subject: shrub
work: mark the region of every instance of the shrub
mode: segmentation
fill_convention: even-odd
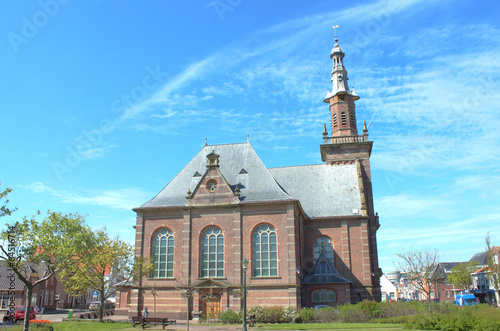
[[[219,321],[225,324],[233,324],[242,323],[242,313],[241,311],[237,312],[233,310],[229,309],[226,310],[219,313]]]
[[[299,321],[302,323],[307,323],[313,321],[315,316],[315,310],[312,308],[302,308],[299,313]]]
[[[332,322],[336,321],[338,318],[338,310],[331,307],[325,307],[320,309],[314,310],[314,321],[317,322],[325,323]]]
[[[256,322],[261,323],[279,323],[283,321],[284,315],[284,311],[283,307],[272,306],[268,307],[254,306],[249,310],[249,314],[255,314]]]
[[[282,320],[279,322],[286,323],[295,323],[299,317],[300,316],[295,306],[288,306],[283,309],[283,313]]]

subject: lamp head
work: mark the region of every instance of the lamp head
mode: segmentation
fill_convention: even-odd
[[[242,267],[244,271],[246,271],[248,267],[249,263],[249,261],[248,261],[245,259],[241,261]]]

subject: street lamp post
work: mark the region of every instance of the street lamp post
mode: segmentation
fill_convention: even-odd
[[[246,320],[246,274],[249,262],[245,259],[240,263],[242,264],[243,276],[243,326],[242,330],[245,331],[247,331]]]

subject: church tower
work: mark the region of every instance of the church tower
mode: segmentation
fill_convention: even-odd
[[[354,91],[349,89],[347,71],[344,65],[344,60],[345,54],[339,45],[336,33],[335,34],[335,43],[330,55],[333,62],[331,75],[332,91],[328,91],[323,101],[329,104],[331,123],[331,136],[329,136],[325,124],[323,130],[323,145],[321,145],[321,156],[323,161],[330,165],[349,164],[354,164],[358,159],[367,171],[368,178],[371,178],[369,167],[369,158],[371,154],[372,142],[368,140],[368,131],[365,123],[363,123],[363,135],[358,135],[355,107],[355,102],[360,98]]]
[[[367,221],[367,241],[370,249],[369,258],[371,267],[370,274],[372,279],[364,279],[365,288],[369,289],[372,298],[380,301],[380,287],[379,278],[383,274],[378,264],[376,233],[380,226],[378,216],[374,211],[370,164],[370,158],[373,142],[368,139],[368,130],[364,120],[362,134],[358,134],[355,106],[355,102],[360,98],[354,91],[349,89],[347,71],[344,64],[345,53],[341,49],[335,32],[335,43],[330,55],[333,62],[333,66],[331,74],[332,90],[328,91],[323,101],[329,104],[331,123],[331,135],[329,136],[325,124],[323,128],[323,143],[320,147],[322,160],[328,166],[356,165],[361,203],[360,215]]]

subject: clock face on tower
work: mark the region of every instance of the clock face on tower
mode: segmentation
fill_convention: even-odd
[[[218,182],[214,179],[212,179],[208,181],[206,185],[206,189],[210,192],[215,192],[218,188]]]

